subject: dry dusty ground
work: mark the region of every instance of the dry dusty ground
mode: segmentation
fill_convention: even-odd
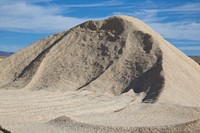
[[[0,123],[2,127],[14,133],[26,133],[61,132],[71,132],[69,133],[78,132],[119,132],[144,131],[149,131],[158,132],[162,130],[165,131],[195,131],[199,130],[198,128],[194,129],[194,125],[189,125],[193,122],[198,125],[198,121],[194,121],[200,119],[200,109],[195,107],[187,107],[176,105],[154,104],[144,104],[138,103],[140,96],[134,96],[131,91],[120,96],[104,95],[95,93],[88,91],[57,92],[35,91],[34,92],[18,90],[19,91],[11,90],[0,90]],[[186,123],[186,126],[180,127],[182,123]],[[174,125],[171,127],[168,125]],[[173,127],[175,125],[178,127]]]

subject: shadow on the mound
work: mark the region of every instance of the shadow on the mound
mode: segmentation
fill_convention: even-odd
[[[11,132],[5,129],[0,126],[0,131],[2,131],[4,133],[11,133]]]
[[[159,97],[160,94],[164,85],[164,77],[162,73],[163,70],[162,65],[162,56],[160,56],[157,61],[156,65],[154,66],[149,70],[132,81],[130,83],[128,87],[126,87],[123,93],[127,92],[132,89],[136,93],[140,93],[145,92],[146,95],[145,96],[142,101],[142,102],[147,103],[152,103],[156,102]]]

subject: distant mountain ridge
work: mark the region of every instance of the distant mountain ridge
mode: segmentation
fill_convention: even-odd
[[[5,57],[9,56],[13,54],[14,54],[14,52],[10,52],[0,51],[0,56]]]

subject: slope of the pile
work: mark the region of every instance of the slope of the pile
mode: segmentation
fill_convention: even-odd
[[[200,68],[198,64],[183,53],[168,42],[164,39],[157,33],[154,31],[148,26],[141,21],[135,19],[131,17],[124,16],[122,17],[135,25],[137,25],[141,28],[146,32],[150,34],[153,38],[157,40],[160,48],[162,52],[162,63],[163,73],[165,81],[165,84],[163,89],[160,95],[159,100],[160,103],[165,103],[169,102],[171,103],[184,105],[191,106],[200,106],[199,99],[200,101]]]
[[[25,83],[33,77],[37,70],[37,68],[40,64],[42,60],[49,51],[52,46],[55,45],[58,40],[62,37],[65,32],[54,35],[52,35],[48,37],[38,41],[30,46],[22,50],[0,62],[0,84],[1,88],[8,88],[10,87],[15,89],[24,87],[26,85]],[[22,82],[15,84],[15,82],[18,78],[22,78]],[[26,76],[27,78],[25,79],[23,78],[24,74],[28,76]]]
[[[200,87],[200,69],[199,65],[170,44],[144,23],[137,19],[125,16],[121,16],[119,17],[113,17],[99,21],[89,21],[75,27],[66,32],[63,32],[46,38],[35,43],[31,46],[23,50],[1,62],[0,63],[0,84],[1,88],[22,89],[20,88],[35,90],[41,89],[50,90],[91,90],[96,92],[107,93],[118,95],[130,91],[134,91],[136,98],[140,93],[142,97],[140,102],[151,102],[170,103],[191,106],[200,106]]]

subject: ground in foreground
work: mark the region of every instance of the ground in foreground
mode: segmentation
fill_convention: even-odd
[[[195,132],[199,131],[200,125],[199,118],[200,120],[200,108],[194,107],[187,107],[178,105],[156,104],[142,104],[138,102],[142,96],[133,95],[132,91],[119,96],[115,96],[106,94],[104,95],[88,91],[57,92],[35,91],[34,92],[21,90],[0,90],[0,125],[6,129],[15,133],[28,133],[61,132],[68,132],[72,133],[77,132],[132,132],[161,132],[159,131],[166,132]]]

